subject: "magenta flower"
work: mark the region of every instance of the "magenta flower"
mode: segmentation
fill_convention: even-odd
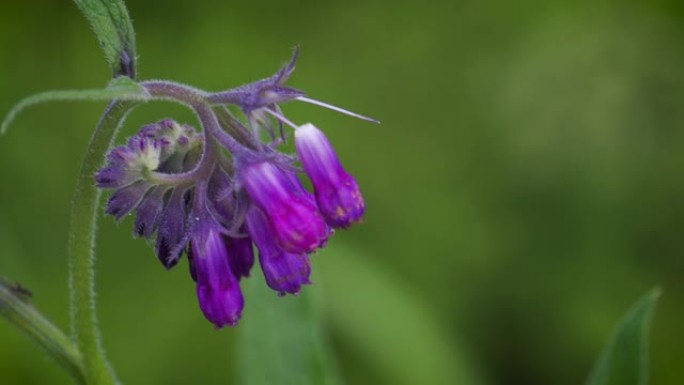
[[[292,172],[284,170],[272,163],[264,161],[246,166],[243,173],[245,187],[252,201],[263,211],[280,246],[286,251],[297,254],[311,252],[325,244],[330,233],[329,229],[319,211],[311,194],[303,188]]]
[[[230,257],[227,247],[219,232],[208,223],[202,223],[190,242],[188,253],[190,261],[192,274],[197,284],[197,294],[200,307],[206,318],[218,328],[228,325],[235,326],[239,320],[244,304],[242,293],[236,276],[231,268]]]
[[[269,287],[283,295],[286,293],[294,294],[298,294],[302,285],[311,283],[309,279],[311,269],[308,256],[304,254],[287,253],[272,237],[271,229],[266,217],[259,208],[254,206],[249,209],[247,216],[247,222],[250,234],[256,244],[259,251],[259,261],[267,283]]]
[[[318,206],[326,221],[330,226],[346,228],[355,222],[361,221],[365,210],[365,204],[358,185],[354,178],[344,170],[332,146],[324,133],[309,123],[295,129],[295,143],[298,155],[305,171],[311,180],[313,185]]]

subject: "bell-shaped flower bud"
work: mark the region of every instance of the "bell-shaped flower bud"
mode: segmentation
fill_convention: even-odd
[[[251,237],[254,241],[259,251],[259,261],[268,286],[282,295],[286,293],[298,294],[302,285],[311,283],[309,278],[311,271],[310,263],[307,254],[299,254],[289,253],[282,249],[279,244],[275,241],[266,217],[257,207],[253,206],[248,210],[247,219],[247,223]]]
[[[217,228],[212,227],[210,223],[198,224],[198,230],[194,232],[190,245],[190,256],[191,269],[196,280],[198,301],[204,316],[219,329],[226,325],[235,326],[240,318],[244,303],[243,296],[238,281],[231,270],[228,251]]]
[[[295,144],[299,158],[305,171],[311,180],[313,185],[318,206],[326,221],[329,225],[335,227],[346,228],[362,219],[365,209],[365,204],[359,187],[355,179],[344,170],[331,144],[323,132],[310,123],[297,128],[295,132]]]
[[[308,253],[325,244],[329,235],[330,231],[310,194],[300,184],[293,172],[287,171],[268,161],[260,161],[246,166],[242,173],[244,185],[251,199],[265,214],[276,238],[281,247],[286,251],[295,254]]]

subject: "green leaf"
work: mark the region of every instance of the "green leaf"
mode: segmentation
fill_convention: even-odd
[[[406,285],[402,280],[392,276],[388,270],[374,262],[377,258],[355,249],[336,243],[317,255],[319,265],[314,271],[313,281],[324,285],[326,312],[339,339],[377,374],[387,379],[387,383],[398,385],[421,384],[460,384],[475,385],[484,383],[472,362],[458,342],[460,337],[455,333],[453,325],[442,324],[427,298],[423,298],[417,289]],[[320,290],[314,285],[313,290]]]
[[[339,383],[334,368],[331,354],[322,322],[320,293],[317,287],[304,287],[299,296],[280,297],[268,287],[260,274],[256,274],[243,283],[246,307],[238,331],[239,335],[238,352],[242,384],[249,385],[294,384],[301,385],[333,385]]]
[[[626,313],[616,327],[612,336],[605,346],[587,381],[587,385],[646,385],[648,381],[649,362],[648,357],[648,337],[655,304],[660,294],[660,289],[654,288],[637,301]]]
[[[74,0],[77,5],[90,23],[104,52],[105,57],[115,77],[122,75],[135,78],[136,61],[135,36],[131,20],[123,0]]]
[[[150,96],[145,89],[136,82],[127,77],[122,76],[112,80],[107,88],[101,89],[69,90],[63,90],[47,91],[30,96],[22,100],[13,107],[8,114],[0,127],[0,135],[4,134],[10,125],[21,111],[28,107],[41,103],[53,101],[78,101],[82,100],[97,101],[105,101],[114,99],[121,100],[127,100],[142,101],[149,100]]]

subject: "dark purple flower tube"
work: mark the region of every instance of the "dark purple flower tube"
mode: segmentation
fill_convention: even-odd
[[[293,173],[284,170],[272,163],[265,161],[247,165],[243,173],[244,184],[251,199],[265,214],[276,238],[281,247],[286,251],[295,254],[308,253],[325,244],[329,235],[330,231],[311,196],[301,185]]]
[[[168,269],[172,268],[178,261],[187,244],[188,240],[187,232],[188,226],[188,214],[186,208],[188,190],[181,188],[175,188],[172,193],[163,211],[159,220],[155,251],[161,263]]]
[[[205,317],[217,327],[221,328],[226,325],[235,326],[240,318],[244,303],[243,296],[236,278],[231,270],[228,251],[221,236],[217,230],[208,225],[202,225],[203,229],[191,240],[191,255],[192,271],[197,283],[197,294],[200,307]]]
[[[229,260],[231,269],[238,280],[242,277],[248,277],[251,269],[254,263],[254,253],[251,238],[247,236],[243,238],[235,238],[226,236],[222,236],[229,255]]]
[[[164,206],[164,198],[170,188],[163,186],[156,186],[148,193],[138,207],[137,214],[134,226],[134,235],[146,238],[147,239],[151,238],[158,228]]]
[[[359,222],[362,218],[365,210],[365,204],[357,182],[351,175],[347,173],[341,164],[331,144],[323,132],[311,124],[305,124],[295,130],[295,145],[303,167],[312,182],[314,189],[318,206],[326,221],[330,226],[346,228],[355,222]]]
[[[250,235],[256,244],[259,251],[259,261],[268,286],[282,295],[286,293],[298,294],[302,285],[311,283],[309,278],[311,271],[309,259],[306,254],[299,254],[289,253],[282,249],[273,237],[269,224],[264,214],[257,207],[253,206],[249,209],[247,216],[247,223]]]

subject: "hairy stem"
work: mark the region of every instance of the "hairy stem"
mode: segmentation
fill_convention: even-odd
[[[155,172],[151,174],[155,182],[176,185],[195,182],[198,176],[204,175],[210,172],[213,167],[217,154],[217,150],[214,139],[209,134],[211,130],[206,127],[209,125],[213,127],[218,124],[216,119],[205,101],[206,93],[192,87],[178,83],[167,81],[145,81],[140,84],[153,96],[175,102],[190,108],[195,112],[203,128],[203,133],[205,148],[202,157],[193,170],[182,173],[174,174],[167,174]]]
[[[208,95],[207,93],[183,84],[165,81],[155,80],[140,83],[152,96],[169,100],[191,107],[194,111],[202,124],[205,142],[211,135],[234,154],[245,151],[245,147],[229,134],[222,130],[219,121],[207,100]]]
[[[0,281],[0,314],[14,324],[37,342],[64,368],[69,372],[78,384],[85,384],[85,378],[82,360],[82,355],[71,339],[55,326],[19,295],[16,290]]]
[[[94,250],[97,218],[100,196],[100,191],[96,188],[93,177],[104,160],[104,156],[108,151],[121,124],[130,110],[135,106],[134,102],[113,101],[108,106],[91,139],[80,171],[72,204],[69,243],[69,281],[72,329],[76,344],[82,354],[86,378],[86,383],[94,385],[113,385],[117,383],[114,373],[107,361],[101,344],[95,309],[94,274]]]

